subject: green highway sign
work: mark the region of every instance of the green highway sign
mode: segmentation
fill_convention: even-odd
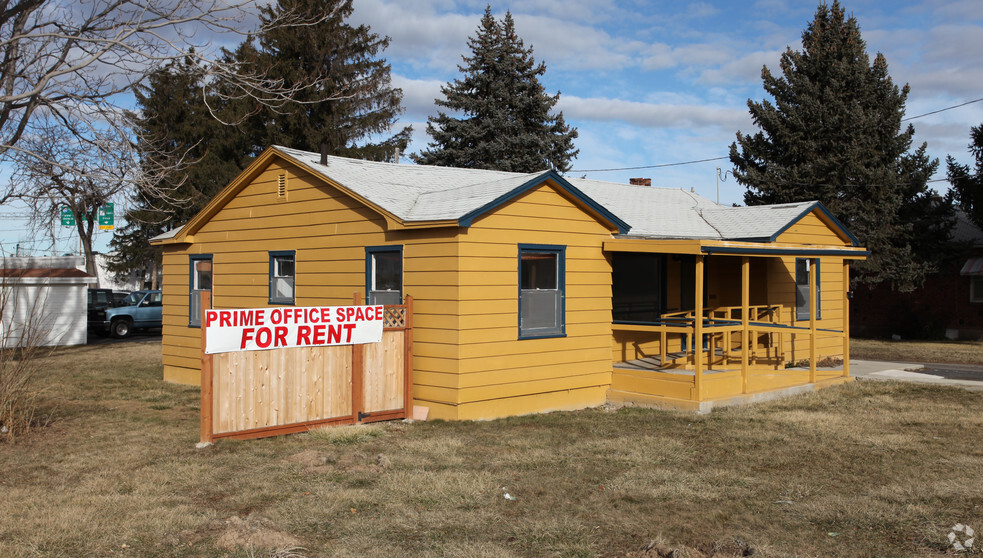
[[[75,226],[76,222],[75,217],[70,207],[64,205],[61,209],[61,222],[62,226]]]
[[[107,203],[99,207],[98,212],[98,224],[100,230],[114,230],[114,203]]]

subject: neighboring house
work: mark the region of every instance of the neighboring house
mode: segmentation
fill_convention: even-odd
[[[551,171],[531,174],[366,162],[272,146],[188,223],[153,240],[164,250],[164,379],[191,384],[200,382],[200,293],[210,290],[214,308],[350,305],[355,291],[368,303],[396,303],[409,293],[414,299],[413,399],[438,419],[473,419],[594,406],[609,400],[705,409],[716,402],[757,399],[762,394],[814,388],[849,380],[849,368],[816,370],[818,360],[847,359],[846,327],[848,263],[867,254],[819,202],[736,208],[722,207],[687,191],[566,178]],[[807,369],[786,370],[786,365],[810,359]]]
[[[95,286],[95,278],[76,268],[79,257],[3,258],[0,270],[0,308],[2,316],[0,320],[0,346],[5,348],[29,345],[36,346],[75,345],[86,344],[87,305],[86,293],[89,286]]]
[[[108,271],[107,266],[109,258],[112,257],[112,253],[107,254],[95,253],[94,256],[96,263],[96,274],[97,282],[94,287],[130,292],[143,289],[150,287],[150,281],[146,280],[142,271],[132,271],[128,273],[124,279],[118,281],[114,273]],[[87,269],[83,258],[77,268],[84,271]]]
[[[938,272],[928,277],[921,287],[910,293],[897,293],[884,284],[872,289],[861,285],[857,287],[854,303],[851,307],[851,317],[855,333],[860,336],[879,337],[899,336],[905,339],[920,338],[983,339],[983,231],[971,222],[965,213],[957,211],[949,247],[939,247],[948,251],[948,256],[942,263]]]

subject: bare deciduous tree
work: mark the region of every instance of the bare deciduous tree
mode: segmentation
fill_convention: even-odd
[[[23,201],[32,213],[31,226],[37,232],[50,232],[60,225],[60,212],[63,207],[69,208],[76,217],[75,226],[83,247],[87,273],[97,275],[92,246],[93,235],[97,227],[96,215],[99,207],[108,202],[118,201],[127,187],[134,183],[149,179],[134,162],[135,151],[127,138],[118,134],[117,128],[109,127],[102,131],[89,130],[84,133],[61,126],[56,119],[39,115],[29,132],[23,136],[17,146],[8,151],[8,159],[14,163],[14,170],[7,188],[0,200],[17,199]]]
[[[117,118],[119,95],[132,89],[154,70],[171,61],[188,59],[203,70],[208,85],[218,87],[224,97],[249,99],[252,103],[277,109],[286,106],[300,89],[318,90],[317,80],[285,86],[283,81],[269,78],[236,64],[209,40],[224,34],[247,35],[251,22],[258,22],[256,1],[230,0],[15,0],[0,3],[0,159],[4,159],[31,130],[40,114],[74,132],[100,131],[120,124]],[[330,10],[326,13],[286,13],[264,24],[264,28],[313,25],[331,16]],[[22,154],[31,154],[29,149],[21,148]]]

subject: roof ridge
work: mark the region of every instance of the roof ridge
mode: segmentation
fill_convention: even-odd
[[[437,194],[446,195],[456,191],[488,185],[518,178],[523,179],[523,183],[527,182],[531,179],[542,175],[543,173],[536,174],[532,173],[525,174],[519,173],[512,173],[508,171],[495,171],[506,173],[514,176],[503,177],[499,177],[493,180],[489,180],[467,184],[439,190],[432,190],[418,193],[413,200],[413,203],[407,208],[407,215],[412,214],[413,210],[422,202],[424,197],[429,198]],[[486,169],[476,169],[480,171]]]

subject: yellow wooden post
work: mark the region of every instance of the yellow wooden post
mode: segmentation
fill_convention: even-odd
[[[749,356],[748,351],[750,350],[749,327],[750,316],[749,293],[750,259],[745,255],[742,259],[742,319],[741,342],[740,350],[741,354],[742,393],[747,393],[748,386],[749,364]]]
[[[698,254],[695,259],[695,297],[694,336],[692,347],[694,352],[694,386],[696,393],[696,401],[703,401],[702,381],[703,369],[703,346],[702,341],[703,319],[703,301],[704,295],[703,290],[704,256]]]
[[[807,260],[809,267],[808,273],[809,281],[808,306],[810,319],[810,340],[809,357],[810,361],[809,382],[814,384],[816,380],[816,335],[817,331],[816,324],[816,315],[818,311],[816,303],[817,299],[816,294],[817,276],[816,278],[817,258],[811,258]]]
[[[849,260],[843,259],[843,311],[842,324],[843,340],[843,377],[850,377],[849,362],[850,334],[849,324],[850,316],[850,303],[849,299],[850,283],[850,267]]]
[[[666,326],[664,323],[660,325],[661,330],[660,333],[660,366],[665,367],[667,366],[667,335]]]

